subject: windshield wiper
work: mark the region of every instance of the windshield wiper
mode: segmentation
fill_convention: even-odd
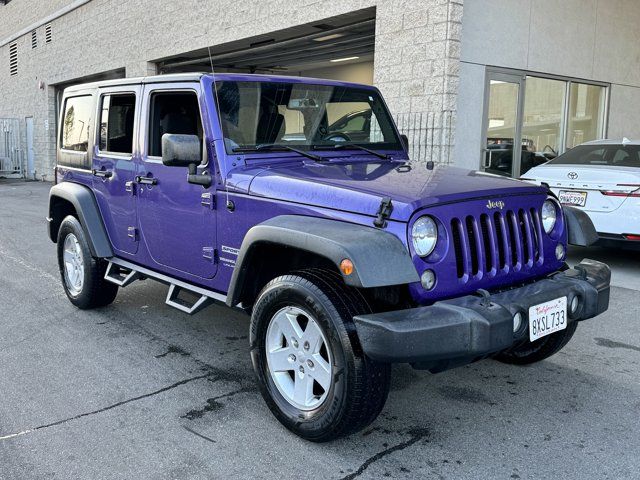
[[[285,145],[267,144],[261,144],[256,146],[246,147],[239,147],[233,148],[232,152],[246,152],[269,151],[276,151],[280,150],[291,151],[311,159],[315,161],[322,162],[328,161],[321,156]]]
[[[361,150],[371,154],[379,158],[383,159],[387,159],[391,158],[390,155],[378,152],[363,146],[351,143],[338,143],[334,145],[314,145],[312,148],[316,150],[336,150],[348,148],[353,148]]]

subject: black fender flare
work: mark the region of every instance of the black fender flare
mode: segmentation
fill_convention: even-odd
[[[240,249],[230,283],[227,298],[227,304],[234,307],[240,300],[244,285],[251,273],[251,249],[260,244],[269,243],[298,249],[324,257],[336,266],[339,272],[339,265],[343,259],[350,259],[355,267],[351,275],[342,275],[346,284],[355,287],[368,288],[406,284],[421,281],[407,248],[397,236],[386,231],[362,225],[322,218],[291,215],[285,215],[272,218],[251,228],[245,236]]]
[[[591,220],[585,212],[577,208],[573,207],[564,206],[563,209],[566,227],[568,232],[568,243],[572,245],[581,246],[589,246],[594,244],[600,238]]]
[[[52,186],[49,195],[49,215],[48,219],[49,227],[49,235],[54,244],[57,240],[57,229],[54,225],[55,205],[55,198],[59,198],[67,201],[72,204],[77,214],[80,223],[85,231],[92,256],[99,258],[108,258],[113,256],[113,251],[96,201],[93,193],[90,188],[83,185],[71,182],[65,182]]]

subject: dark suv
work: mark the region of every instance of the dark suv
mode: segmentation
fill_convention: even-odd
[[[250,353],[260,389],[271,410],[286,427],[309,440],[324,441],[359,430],[374,420],[382,409],[389,391],[390,363],[401,362],[436,372],[492,356],[507,363],[524,364],[539,361],[559,351],[574,334],[579,321],[598,315],[608,308],[610,271],[606,265],[586,260],[572,270],[564,263],[567,243],[587,244],[596,240],[592,224],[580,211],[562,207],[547,189],[507,178],[452,167],[410,163],[405,145],[376,87],[313,79],[227,74],[214,76],[189,74],[111,81],[67,88],[63,97],[57,151],[56,184],[50,191],[49,236],[57,245],[62,284],[71,302],[84,310],[112,303],[119,288],[146,277],[169,285],[166,303],[190,315],[215,301],[250,312]],[[367,134],[352,138],[348,120],[353,115],[368,119]]]

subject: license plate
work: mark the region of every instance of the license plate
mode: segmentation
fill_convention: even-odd
[[[562,297],[541,304],[535,305],[529,308],[529,327],[530,341],[534,341],[552,333],[565,329],[567,325],[567,297]]]
[[[564,205],[584,207],[586,204],[587,192],[577,191],[559,191],[559,199],[560,203]]]

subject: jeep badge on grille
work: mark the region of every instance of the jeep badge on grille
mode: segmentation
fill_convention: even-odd
[[[504,202],[502,201],[496,201],[488,200],[486,207],[489,209],[498,209],[502,210],[505,206]]]

